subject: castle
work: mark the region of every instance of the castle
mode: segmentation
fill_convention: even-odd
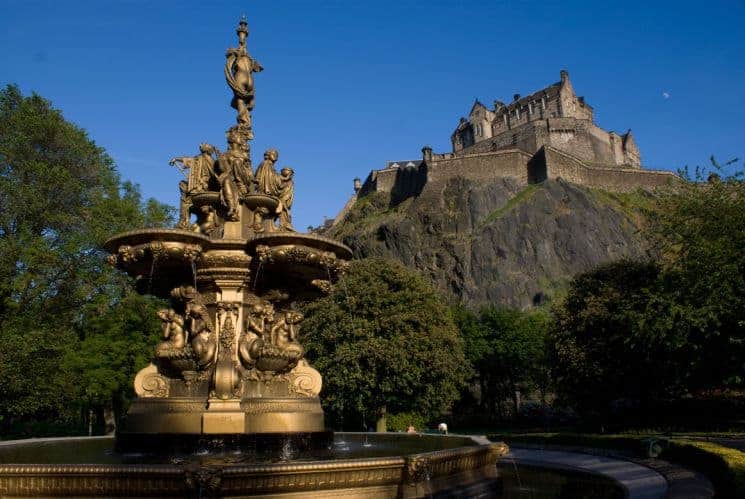
[[[424,146],[422,160],[388,162],[384,169],[371,171],[365,181],[355,178],[355,195],[336,218],[338,223],[357,198],[373,192],[390,192],[394,203],[419,194],[428,184],[455,176],[480,181],[512,176],[525,184],[560,178],[573,183],[618,192],[666,185],[678,178],[672,172],[642,169],[640,152],[630,130],[623,134],[604,130],[593,122],[593,108],[575,93],[567,71],[561,70],[559,81],[525,97],[516,94],[509,105],[496,100],[491,110],[476,99],[467,118],[461,118],[451,137],[452,153],[435,154],[430,147]]]

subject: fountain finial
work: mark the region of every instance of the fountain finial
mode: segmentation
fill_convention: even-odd
[[[246,130],[247,139],[252,138],[251,129],[251,118],[250,113],[254,107],[254,97],[255,99],[253,73],[262,71],[263,67],[249,55],[246,46],[246,41],[248,34],[248,26],[245,16],[242,17],[236,30],[239,42],[238,47],[228,48],[226,55],[225,74],[226,80],[234,95],[230,105],[238,111],[237,121],[238,126]]]

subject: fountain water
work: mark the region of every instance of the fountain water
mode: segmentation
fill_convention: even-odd
[[[170,307],[159,311],[163,334],[152,362],[134,377],[136,397],[116,438],[116,450],[122,457],[111,464],[89,463],[0,465],[0,495],[151,496],[200,495],[286,497],[419,497],[471,485],[490,491],[496,476],[495,462],[507,450],[504,445],[479,445],[465,438],[390,436],[353,439],[334,449],[332,433],[326,430],[319,397],[323,378],[305,359],[299,333],[303,317],[293,304],[328,293],[348,268],[351,249],[329,238],[295,232],[290,220],[294,193],[293,169],[275,169],[279,154],[274,148],[266,151],[255,172],[251,164],[249,143],[254,137],[251,117],[255,96],[252,76],[264,68],[246,51],[247,24],[243,18],[237,28],[238,46],[228,50],[224,73],[233,94],[231,105],[237,110],[237,123],[227,130],[228,149],[224,152],[209,144],[200,144],[198,155],[172,159],[188,176],[180,184],[180,219],[176,229],[143,229],[117,235],[105,243],[111,264],[137,278],[138,290],[170,299]],[[28,463],[22,456],[15,462]]]

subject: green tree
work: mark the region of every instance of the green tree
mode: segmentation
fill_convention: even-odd
[[[516,410],[519,404],[517,392],[525,392],[535,389],[539,391],[544,404],[550,380],[547,358],[547,334],[550,322],[550,316],[543,310],[524,311],[502,307],[491,306],[482,309],[478,315],[462,308],[455,309],[456,321],[464,337],[466,355],[475,372],[475,380],[479,385],[481,409],[489,416],[501,418],[504,412],[502,405],[504,400],[512,400],[512,407]]]
[[[712,168],[706,172],[698,168],[692,177],[683,171],[684,181],[677,188],[662,194],[651,228],[656,237],[670,281],[669,291],[675,294],[676,301],[689,307],[692,333],[689,340],[696,351],[690,369],[692,373],[691,388],[697,390],[724,386],[745,387],[745,275],[745,187],[741,162],[733,160],[721,165],[712,157]],[[707,180],[703,176],[710,172]]]
[[[675,296],[666,291],[666,278],[658,264],[624,260],[605,265],[574,278],[565,299],[555,310],[555,322],[552,330],[553,364],[557,390],[562,399],[570,403],[589,420],[607,419],[616,405],[621,402],[635,405],[643,417],[656,402],[669,400],[685,391],[686,373],[681,370],[690,354],[688,309],[676,301]]]
[[[16,418],[75,417],[78,383],[72,378],[65,359],[69,352],[78,350],[79,341],[102,332],[94,329],[84,329],[87,306],[106,296],[113,302],[126,303],[122,276],[105,264],[101,243],[114,233],[140,226],[168,225],[172,220],[172,209],[153,200],[143,203],[137,185],[121,183],[112,159],[88,137],[84,130],[69,122],[46,100],[35,94],[25,98],[16,86],[0,89],[0,419],[6,428]]]
[[[448,308],[430,283],[417,274],[396,263],[376,258],[353,261],[349,271],[328,297],[304,305],[305,318],[303,329],[308,356],[324,377],[323,402],[331,417],[354,416],[356,421],[384,416],[385,412],[396,413],[415,413],[430,418],[446,412],[457,397],[467,372],[462,340]]]
[[[566,298],[556,309],[556,324],[553,330],[555,369],[560,394],[587,415],[608,416],[613,405],[622,402],[633,405],[641,417],[651,415],[649,408],[659,403],[690,395],[727,388],[741,389],[745,384],[745,254],[745,186],[740,165],[736,159],[721,166],[712,158],[713,173],[697,168],[693,176],[681,171],[682,180],[670,189],[659,192],[649,215],[647,233],[659,257],[659,263],[616,262],[576,277]],[[722,174],[728,169],[736,170],[733,174]]]

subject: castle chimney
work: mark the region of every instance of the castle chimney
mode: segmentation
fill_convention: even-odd
[[[353,182],[355,195],[356,194],[360,191],[362,186],[361,179],[359,178],[354,178]]]
[[[566,81],[569,77],[569,74],[567,70],[562,69],[561,71],[560,69],[560,78],[562,83]]]
[[[518,101],[520,98],[521,97],[520,94],[516,93],[513,97],[514,101]]]

